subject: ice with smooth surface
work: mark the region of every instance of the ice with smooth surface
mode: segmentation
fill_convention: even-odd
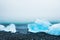
[[[55,24],[50,27],[47,33],[51,34],[52,35],[60,35],[60,23],[56,24]]]
[[[2,31],[6,28],[5,27],[4,25],[0,25],[0,31]]]
[[[35,23],[28,24],[28,31],[31,32],[35,33],[40,32],[46,32],[51,25],[52,24],[48,21],[37,19],[37,20],[33,22]]]
[[[6,33],[7,32],[11,31],[9,32],[14,33],[16,32],[16,26],[13,24],[11,24],[9,25],[5,28]]]

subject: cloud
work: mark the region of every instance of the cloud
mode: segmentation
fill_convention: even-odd
[[[59,0],[0,0],[0,22],[7,22],[12,23],[12,22],[16,23],[17,22],[22,23],[26,23],[31,22],[37,18],[44,19],[46,19],[50,21],[60,21],[60,14],[59,16],[60,12],[59,9],[60,11],[60,4],[59,6],[60,2]],[[11,19],[12,19],[12,20],[11,21]]]

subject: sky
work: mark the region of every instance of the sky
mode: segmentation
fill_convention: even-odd
[[[39,18],[40,19],[44,19],[48,20],[52,22],[60,22],[60,0],[0,0],[0,23],[27,23],[35,21],[34,20]]]

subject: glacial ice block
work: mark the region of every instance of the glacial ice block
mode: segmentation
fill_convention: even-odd
[[[48,21],[36,19],[38,20],[34,21],[34,23],[28,24],[28,31],[31,32],[35,33],[40,32],[46,32],[51,25],[52,24]]]
[[[7,32],[11,31],[9,32],[14,33],[16,32],[16,26],[13,24],[11,24],[9,25],[5,28],[6,33]]]
[[[47,33],[51,34],[52,35],[60,35],[60,23],[56,24],[55,24],[50,27]]]

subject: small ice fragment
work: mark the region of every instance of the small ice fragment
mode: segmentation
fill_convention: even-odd
[[[47,33],[51,34],[52,35],[60,35],[60,23],[56,24],[55,24],[50,27]]]
[[[35,33],[40,32],[46,32],[51,25],[52,24],[48,21],[36,19],[38,20],[34,21],[34,23],[28,24],[28,31],[31,32]]]
[[[9,25],[5,28],[6,33],[7,32],[11,31],[9,32],[14,33],[16,32],[16,26],[13,24],[11,24]]]
[[[0,31],[2,31],[6,28],[5,27],[4,25],[0,25]]]

